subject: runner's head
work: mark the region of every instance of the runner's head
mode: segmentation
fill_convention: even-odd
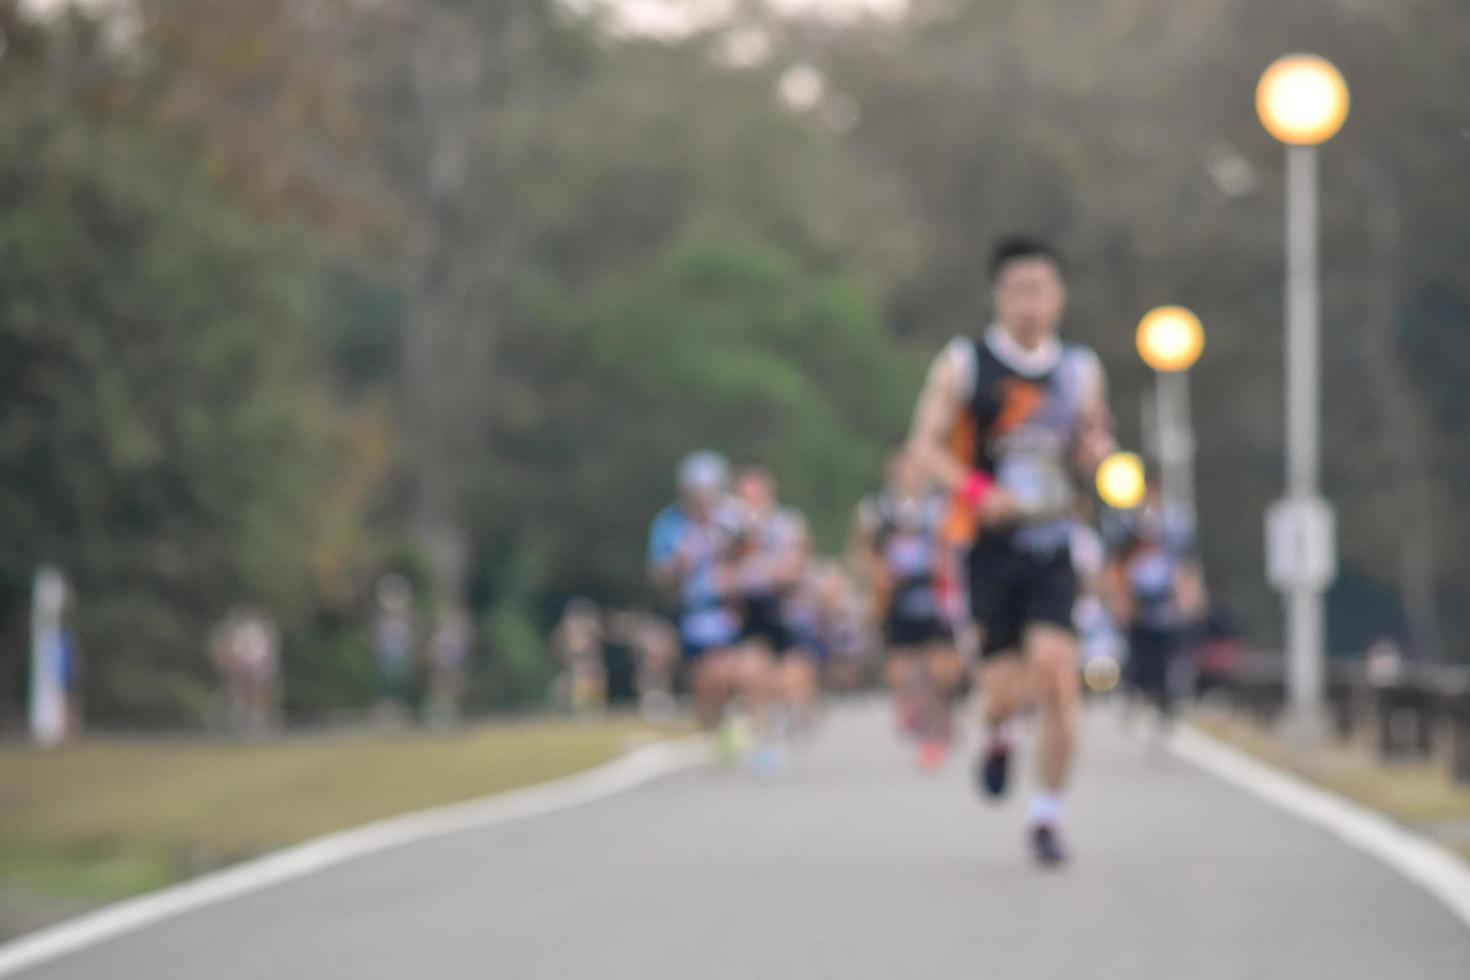
[[[705,516],[712,512],[719,499],[727,490],[729,479],[729,469],[724,457],[714,451],[700,450],[688,455],[680,462],[677,472],[677,480],[681,502],[694,516]]]
[[[1011,236],[998,242],[993,252],[990,267],[993,306],[997,321],[1024,347],[1033,348],[1055,334],[1064,310],[1067,296],[1064,263],[1056,249],[1042,240],[1024,236]]]
[[[773,473],[767,467],[752,464],[741,468],[737,476],[735,486],[736,494],[744,504],[757,514],[767,514],[777,506],[778,493],[777,483]]]

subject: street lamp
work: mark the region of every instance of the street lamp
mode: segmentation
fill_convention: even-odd
[[[1307,745],[1319,741],[1325,730],[1323,707],[1325,680],[1325,592],[1336,572],[1333,511],[1319,493],[1320,441],[1320,402],[1317,177],[1316,147],[1335,136],[1347,119],[1350,101],[1347,85],[1338,70],[1324,59],[1307,53],[1278,58],[1262,75],[1256,93],[1257,111],[1268,133],[1286,145],[1286,321],[1287,495],[1271,509],[1267,522],[1268,572],[1273,583],[1288,596],[1288,726],[1295,741]]]
[[[1268,132],[1279,141],[1292,146],[1313,147],[1330,140],[1344,125],[1351,107],[1349,90],[1341,73],[1327,60],[1312,54],[1293,54],[1278,58],[1262,75],[1256,93],[1258,115]]]
[[[1181,306],[1166,306],[1152,310],[1141,320],[1137,333],[1137,347],[1142,360],[1157,373],[1155,420],[1158,427],[1158,449],[1162,471],[1165,512],[1182,516],[1190,530],[1194,527],[1196,515],[1193,474],[1194,438],[1191,421],[1188,372],[1198,360],[1204,349],[1204,332],[1199,317]]]

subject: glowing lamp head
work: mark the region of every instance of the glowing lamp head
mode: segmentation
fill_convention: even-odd
[[[1099,495],[1105,504],[1116,510],[1132,510],[1141,505],[1146,495],[1147,489],[1144,465],[1138,455],[1130,452],[1118,452],[1107,457],[1097,471],[1096,484]]]
[[[1204,332],[1200,320],[1190,311],[1180,306],[1166,306],[1151,311],[1140,323],[1136,337],[1139,354],[1147,365],[1157,371],[1171,373],[1186,371],[1198,361],[1204,346]]]
[[[1348,87],[1342,75],[1330,62],[1316,55],[1294,54],[1277,59],[1263,74],[1258,84],[1256,99],[1258,115],[1268,132],[1279,141],[1290,145],[1315,146],[1330,140],[1343,126],[1349,113],[1350,99]]]

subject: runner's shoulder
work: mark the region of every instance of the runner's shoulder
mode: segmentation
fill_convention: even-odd
[[[949,340],[941,350],[936,359],[936,364],[942,364],[953,376],[957,375],[963,376],[973,371],[980,345],[974,338],[964,334],[957,334]]]
[[[1072,365],[1078,370],[1094,376],[1100,376],[1103,370],[1101,359],[1093,348],[1085,344],[1069,341],[1063,341],[1062,354],[1063,361]]]
[[[656,563],[667,561],[678,548],[689,524],[687,516],[677,504],[671,504],[658,513],[651,524],[649,536],[649,558]]]

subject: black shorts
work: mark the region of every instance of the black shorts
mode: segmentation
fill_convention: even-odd
[[[740,642],[761,642],[777,655],[782,654],[792,645],[790,632],[786,625],[781,597],[770,596],[746,599],[745,616]]]
[[[948,624],[937,617],[912,617],[890,616],[884,624],[884,635],[885,645],[889,653],[909,648],[909,649],[952,642],[953,632]]]
[[[1182,630],[1136,625],[1129,631],[1129,656],[1125,678],[1132,686],[1145,693],[1166,697],[1171,691],[1173,666],[1183,646]]]
[[[1074,631],[1073,610],[1077,597],[1077,582],[1069,547],[1039,554],[1018,549],[1008,537],[983,537],[968,555],[968,579],[971,615],[983,633],[982,657],[989,658],[1006,653],[1019,653],[1025,629],[1031,625],[1042,624]]]

